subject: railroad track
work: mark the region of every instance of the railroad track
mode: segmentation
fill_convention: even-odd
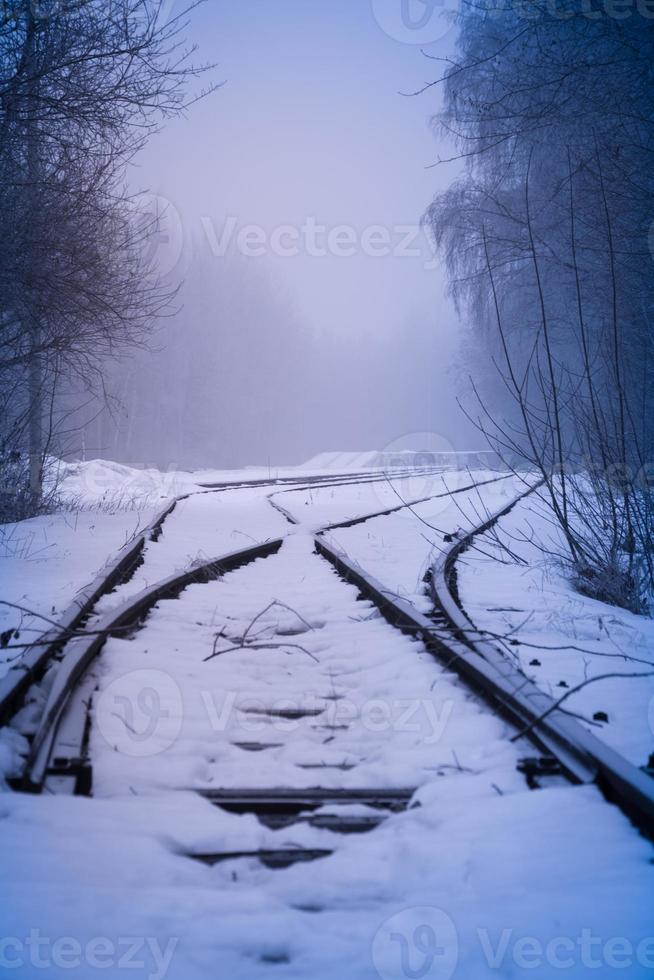
[[[63,615],[59,625],[47,632],[19,663],[0,682],[0,724],[6,724],[14,717],[50,668],[57,673],[40,721],[31,739],[31,752],[26,779],[18,780],[16,785],[35,788],[43,786],[46,770],[56,769],[56,786],[70,784],[71,776],[78,791],[89,784],[87,765],[83,762],[82,733],[86,727],[86,705],[92,689],[88,684],[76,688],[85,671],[101,649],[106,636],[135,627],[159,599],[179,594],[190,583],[210,580],[243,563],[267,555],[279,548],[281,541],[275,540],[198,564],[183,573],[171,576],[140,592],[114,612],[101,617],[92,630],[78,635],[88,622],[100,598],[129,581],[142,562],[146,545],[159,539],[164,523],[180,503],[195,494],[187,493],[168,503],[149,525],[124,547],[90,585],[81,590]],[[228,482],[201,486],[200,493],[210,494],[255,487],[277,487],[280,483],[291,484],[281,491],[274,489],[267,498],[291,525],[297,523],[291,514],[272,499],[280,493],[291,494],[301,490],[389,482],[389,475],[355,473],[333,476]],[[332,525],[333,530],[394,512],[430,499],[448,495],[441,492],[403,502],[398,505]],[[441,468],[396,471],[392,479],[414,476],[428,477],[441,472]],[[68,714],[62,738],[65,745],[71,742],[78,750],[55,751],[56,739],[64,712]],[[499,475],[478,485],[484,485],[507,478]],[[464,492],[473,486],[466,484],[455,492]],[[74,693],[76,697],[75,708],[68,706]],[[58,765],[49,765],[53,753]]]
[[[264,487],[276,488],[268,495],[270,503],[292,524],[294,518],[272,499],[279,493],[290,493],[314,487],[326,488],[373,483],[389,482],[389,474],[369,474],[366,479],[363,473],[356,472],[337,477],[326,475],[200,484],[200,491],[183,494],[168,502],[148,526],[134,536],[98,574],[90,584],[82,588],[59,618],[0,680],[0,727],[9,723],[24,704],[31,688],[42,681],[49,668],[59,664],[65,644],[84,628],[100,599],[131,580],[137,570],[143,563],[145,550],[148,544],[159,539],[165,522],[182,502],[193,496]],[[417,474],[414,470],[396,469],[391,476],[394,480]],[[420,477],[430,476],[441,472],[441,467],[418,470]],[[286,488],[282,491],[276,490],[281,484]]]
[[[465,610],[459,594],[457,578],[457,561],[469,548],[474,547],[475,539],[493,527],[522,500],[542,486],[541,480],[468,532],[454,539],[429,571],[429,587],[438,627],[450,637],[448,645],[458,653],[457,663],[462,674],[476,690],[495,701],[500,711],[511,717],[534,737],[545,755],[530,762],[533,771],[558,763],[576,782],[596,783],[607,798],[618,805],[648,837],[654,839],[654,780],[649,773],[633,765],[586,729],[577,721],[555,707],[555,702],[512,663],[497,646],[477,630]]]
[[[211,588],[210,605],[220,596],[224,607],[212,624],[211,660],[202,669],[201,684],[221,691],[254,688],[256,704],[234,706],[221,732],[205,731],[193,752],[204,758],[203,742],[213,747],[201,778],[168,788],[194,791],[225,812],[254,815],[270,836],[270,843],[187,855],[208,865],[255,860],[268,870],[325,858],[337,850],[340,835],[370,831],[409,807],[416,791],[436,776],[447,777],[464,770],[458,734],[451,745],[442,731],[436,743],[431,742],[446,704],[453,700],[465,720],[472,689],[475,693],[468,723],[487,725],[503,718],[502,744],[514,747],[503,775],[509,781],[519,772],[525,793],[551,782],[597,783],[643,830],[651,833],[654,820],[652,782],[558,710],[474,630],[461,607],[456,588],[456,561],[462,552],[509,508],[505,508],[468,534],[454,541],[433,569],[429,581],[435,612],[424,617],[409,603],[392,595],[330,542],[328,532],[389,513],[388,509],[332,525],[314,536],[293,534],[207,561],[152,586],[98,620],[65,645],[22,777],[14,785],[21,790],[90,795],[98,784],[102,796],[127,787],[138,793],[161,787],[161,773],[152,781],[130,754],[120,755],[125,771],[114,786],[102,747],[108,739],[94,731],[92,706],[103,681],[97,669],[99,652],[131,636],[130,646],[144,643],[163,611],[174,609],[178,625],[206,612],[204,598],[196,609],[198,595]],[[419,732],[405,732],[396,722],[364,724],[366,707],[392,695],[381,680],[389,662],[397,672],[395,683],[423,712],[428,702],[437,713],[419,718]],[[282,846],[277,839],[291,828],[310,836],[304,843]],[[316,596],[329,594],[328,609],[341,610],[332,619],[316,606]],[[206,622],[198,629],[197,644],[208,653]],[[370,651],[389,650],[382,669]],[[144,536],[159,532],[169,507]],[[416,699],[416,690],[440,692],[436,698]],[[131,739],[126,728],[113,747],[120,753],[121,739]],[[163,667],[174,672],[179,653]],[[193,593],[194,604],[186,611],[184,605]],[[90,759],[100,759],[94,773]],[[115,580],[117,561],[109,571]]]

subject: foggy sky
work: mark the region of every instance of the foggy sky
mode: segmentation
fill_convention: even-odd
[[[427,168],[452,148],[438,145],[428,121],[438,107],[438,89],[420,98],[402,97],[437,76],[440,67],[421,55],[421,43],[432,56],[452,54],[453,30],[436,14],[420,31],[403,25],[400,0],[210,0],[193,15],[189,36],[200,45],[196,60],[218,63],[211,77],[225,85],[188,111],[187,118],[167,124],[139,157],[130,184],[155,194],[164,232],[153,246],[163,273],[187,279],[180,296],[183,310],[160,332],[157,350],[139,358],[138,383],[146,400],[180,399],[183,385],[163,385],[162,378],[172,378],[181,345],[193,350],[193,395],[173,442],[167,427],[152,428],[120,369],[123,403],[121,430],[112,440],[111,455],[136,463],[230,466],[261,462],[271,454],[276,464],[292,463],[321,450],[382,448],[414,431],[434,431],[461,448],[480,442],[455,406],[457,379],[451,368],[458,346],[459,325],[445,289],[442,270],[418,224],[434,193],[452,178],[453,166]],[[211,413],[220,413],[220,438],[197,439]],[[233,297],[239,289],[260,299],[240,305]],[[410,12],[418,18],[429,6],[416,0]],[[282,352],[276,365],[270,363],[270,350]],[[173,15],[183,3],[169,0]],[[238,276],[229,272],[236,256]]]

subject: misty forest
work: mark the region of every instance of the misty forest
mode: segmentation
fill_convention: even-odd
[[[165,980],[365,980],[599,977],[650,978],[654,970],[654,7],[649,0],[0,0],[0,975]]]

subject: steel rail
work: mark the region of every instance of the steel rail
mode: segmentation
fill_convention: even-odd
[[[311,476],[286,476],[274,478],[256,478],[251,481],[237,482],[200,483],[196,484],[203,489],[226,489],[244,487],[254,487],[272,485],[299,484],[313,483],[319,485],[339,485],[339,481],[350,482],[371,482],[387,479],[390,471],[398,476],[434,472],[453,472],[442,465],[434,465],[427,467],[401,467],[384,470],[380,467],[364,470],[355,470],[348,472],[329,474],[322,473]]]
[[[243,549],[221,558],[208,561],[153,585],[103,617],[88,635],[83,634],[71,640],[59,668],[37,731],[33,738],[23,786],[33,789],[42,786],[48,771],[68,784],[72,775],[76,785],[80,786],[84,778],[83,744],[85,740],[86,712],[82,698],[77,716],[68,721],[68,729],[61,738],[60,752],[56,746],[57,732],[72,693],[109,636],[134,625],[162,598],[177,595],[191,582],[206,581],[241,563],[274,553],[281,545],[282,538],[269,543]],[[379,584],[361,572],[356,583],[384,612],[388,611],[389,596]],[[324,554],[348,581],[352,581],[353,565],[347,568],[335,562],[335,553],[330,556],[321,535],[351,524],[352,520],[329,525],[320,531],[316,541],[316,550]],[[414,634],[426,625],[414,617],[410,622],[397,613],[400,606],[405,617],[416,613],[410,604],[399,600],[390,619],[401,628],[406,625]],[[357,523],[388,514],[389,508],[352,519]],[[176,500],[154,523],[160,529],[166,515],[173,510]],[[292,524],[295,519],[271,500]],[[393,508],[391,513],[420,501],[412,501]],[[60,758],[61,765],[50,767],[51,758]],[[445,646],[446,656],[451,660],[452,652]]]
[[[431,568],[430,591],[433,602],[461,649],[454,668],[471,675],[479,671],[479,682],[483,689],[489,683],[506,692],[507,705],[516,715],[516,720],[523,715],[523,725],[539,737],[552,754],[559,758],[565,768],[565,759],[580,760],[606,797],[617,804],[648,836],[654,837],[654,778],[634,765],[556,706],[556,702],[511,662],[498,646],[477,630],[464,610],[458,591],[456,565],[462,554],[473,545],[475,538],[487,532],[523,500],[542,486],[544,481],[540,481],[453,543]]]
[[[0,680],[0,726],[6,724],[19,708],[29,688],[43,676],[48,666],[60,652],[70,638],[84,623],[101,597],[110,592],[129,578],[140,563],[145,546],[150,541],[156,541],[160,534],[164,521],[188,494],[170,501],[152,523],[123,546],[95,577],[91,583],[81,588],[62,614],[56,625],[44,632],[25,654],[18,663],[14,664]]]
[[[246,561],[270,554],[280,546],[281,539],[276,540],[274,549],[267,543],[203,563],[154,585],[102,619],[88,635],[75,635],[91,615],[99,599],[130,578],[142,559],[142,553],[147,543],[158,539],[165,521],[179,503],[195,495],[251,488],[253,483],[226,483],[184,494],[170,501],[162,512],[100,572],[94,581],[80,591],[55,628],[51,628],[17,665],[0,682],[0,724],[6,724],[17,713],[32,686],[43,678],[48,667],[61,659],[62,652],[66,651],[32,742],[23,785],[32,788],[42,785],[53,753],[58,729],[70,695],[112,631],[123,630],[162,598],[180,591],[193,581],[201,581],[238,565],[239,557]],[[74,773],[77,784],[83,779],[83,761],[79,752],[62,756],[64,773]],[[72,730],[66,736],[71,743],[82,743],[84,735],[80,719],[73,719]],[[293,489],[299,490],[315,485],[310,477],[303,483],[294,479]],[[346,474],[338,485],[369,482]],[[292,524],[294,518],[271,500]],[[275,485],[276,481],[258,481],[254,485]]]
[[[400,497],[402,501],[400,504],[333,523],[318,529],[314,533],[321,534],[351,527],[382,517],[387,516],[432,500],[448,497],[507,479],[513,474],[508,474],[464,486],[456,489],[444,491],[405,501]],[[301,521],[286,508],[273,498],[288,493],[297,492],[295,488],[269,493],[267,499],[271,506],[284,517],[287,522],[294,526],[300,526]],[[353,481],[359,483],[377,482],[375,479],[371,481]]]
[[[314,536],[316,552],[331,563],[341,577],[357,587],[361,594],[372,601],[390,623],[423,642],[425,647],[515,727],[519,735],[558,761],[562,771],[576,783],[594,783],[649,835],[654,834],[654,781],[556,707],[555,702],[506,659],[502,652],[476,632],[460,606],[455,586],[455,568],[458,557],[473,543],[475,536],[484,533],[529,494],[538,489],[539,483],[456,541],[433,568],[430,586],[436,614],[431,618],[420,613],[407,601],[395,596],[324,538],[326,533],[340,525],[331,526]],[[152,586],[100,621],[94,635],[73,640],[58,672],[40,726],[33,742],[24,788],[41,789],[48,774],[79,778],[80,773],[71,771],[71,763],[83,765],[81,750],[66,760],[63,773],[50,765],[58,727],[72,693],[107,637],[117,630],[137,625],[159,599],[179,594],[189,583],[213,579],[244,563],[276,553],[284,542],[282,538],[215,559]]]
[[[41,789],[48,774],[58,727],[75,688],[103,646],[108,637],[136,626],[161,599],[176,597],[189,585],[201,582],[207,582],[254,560],[267,557],[277,552],[284,541],[280,538],[244,549],[204,562],[155,584],[130,599],[119,608],[103,616],[87,636],[82,635],[72,640],[56,674],[38,729],[33,739],[25,770],[22,788],[28,790]],[[80,777],[83,764],[82,755],[86,718],[80,718],[73,722],[74,736],[69,732],[66,738],[77,745],[72,755],[63,757],[61,766],[52,775]]]
[[[79,788],[87,777],[82,748],[86,732],[86,718],[81,716],[69,721],[68,730],[62,738],[62,753],[57,753],[55,744],[59,727],[73,691],[109,636],[134,625],[162,598],[178,594],[189,584],[199,581],[207,581],[243,563],[274,553],[281,546],[282,538],[275,541],[237,551],[221,558],[213,559],[154,584],[103,617],[89,634],[72,637],[58,634],[54,641],[60,649],[69,647],[61,663],[32,743],[24,777],[20,783],[23,788],[34,790],[42,786],[48,773],[68,784],[73,776],[74,785]],[[180,501],[189,498],[192,494],[186,494],[172,502],[143,534],[144,539],[156,540],[165,519]],[[353,519],[355,524],[375,518],[432,498],[423,498]],[[96,587],[86,606],[85,615],[87,619],[98,598],[110,589],[105,579],[106,588]],[[297,523],[292,515],[271,499],[272,493],[268,498],[272,506],[279,510],[291,524]],[[324,532],[351,525],[352,520],[326,526]],[[53,757],[61,759],[61,765],[52,767],[49,762]],[[27,678],[26,689],[38,678]],[[137,542],[141,551],[146,542]],[[50,649],[49,662],[53,659]]]
[[[190,583],[209,580],[241,564],[275,553],[282,544],[282,538],[256,546],[247,548],[201,564],[154,584],[102,618],[87,635],[83,634],[72,638],[60,637],[57,642],[67,650],[58,670],[31,746],[21,787],[33,790],[42,787],[47,775],[70,785],[72,776],[74,787],[79,788],[87,778],[83,749],[86,733],[86,713],[83,704],[77,717],[68,720],[68,729],[61,738],[61,753],[56,750],[57,733],[73,692],[108,637],[135,625],[160,599],[179,594]],[[178,500],[186,499],[193,494],[186,494],[171,503],[152,525],[153,533],[158,534],[167,515],[172,512]],[[270,494],[267,499],[292,524],[296,523],[292,515],[270,498],[275,494]],[[386,509],[354,519],[357,523],[387,514]],[[323,531],[335,530],[352,522],[328,525]],[[391,509],[391,513],[421,501],[412,501]],[[53,758],[61,762],[57,765],[50,765]],[[101,589],[95,593],[103,594]]]
[[[22,706],[31,687],[42,679],[51,663],[55,663],[67,643],[84,624],[101,598],[129,580],[141,563],[145,545],[159,538],[166,520],[180,503],[193,496],[236,489],[247,489],[277,485],[280,481],[271,478],[270,480],[228,481],[211,485],[199,484],[200,490],[188,492],[170,500],[149,525],[123,546],[114,557],[110,559],[89,584],[82,587],[58,619],[57,625],[46,630],[17,663],[12,665],[0,681],[0,727],[8,724]],[[281,478],[286,482],[296,483],[298,490],[315,485],[314,480],[332,480],[334,476]],[[349,474],[344,474],[344,481],[349,481]],[[350,482],[367,482],[356,479]]]

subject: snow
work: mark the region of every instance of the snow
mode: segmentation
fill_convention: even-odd
[[[38,614],[56,620],[81,588],[92,580],[111,556],[119,550],[153,519],[156,509],[145,507],[138,510],[119,510],[109,513],[94,509],[75,512],[63,511],[0,527],[0,594],[4,601],[20,605]],[[30,617],[5,605],[0,605],[0,632],[13,628],[20,628],[19,642],[31,642],[48,628],[48,623],[36,617]],[[17,651],[6,649],[0,652],[0,677],[4,673]]]
[[[443,481],[454,496],[445,495],[348,528],[340,528],[330,533],[329,538],[393,593],[409,600],[422,612],[428,612],[432,606],[422,579],[440,553],[449,546],[443,538],[462,529],[466,530],[478,524],[486,512],[494,512],[509,503],[523,489],[519,480],[511,478],[489,483],[474,490],[460,490],[476,480],[480,483],[493,478],[493,473],[481,471],[473,473],[445,474],[441,477],[432,477],[426,489],[440,494],[439,481]],[[402,492],[403,499],[410,499]]]
[[[594,682],[568,697],[562,707],[579,715],[586,727],[638,766],[646,765],[654,747],[654,620],[587,598],[574,590],[560,565],[542,555],[536,543],[538,539],[551,549],[561,549],[561,542],[538,497],[527,498],[499,522],[500,537],[521,561],[501,550],[491,533],[478,540],[478,550],[468,550],[459,562],[459,589],[464,607],[476,627],[504,636],[510,631],[513,643],[506,654],[515,657],[525,673],[556,700],[580,684],[604,674],[619,675]],[[608,721],[593,719],[597,712],[607,715]],[[620,676],[632,673],[650,675],[631,678]]]
[[[562,975],[555,958],[569,959],[568,976],[585,976],[595,962],[594,975],[607,977],[618,960],[614,939],[623,938],[622,975],[634,980],[651,976],[653,948],[642,943],[651,933],[652,868],[650,847],[593,788],[566,788],[498,795],[474,777],[459,776],[437,780],[421,792],[419,807],[389,818],[371,834],[338,837],[306,827],[271,832],[249,817],[226,814],[193,794],[171,793],[106,799],[3,797],[1,886],[12,902],[4,911],[3,936],[14,938],[18,946],[2,948],[7,960],[22,958],[20,978],[94,976],[98,941],[103,940],[104,977],[123,977],[128,936],[142,965],[129,975],[172,980],[256,980],[260,978],[377,980],[404,978],[399,937],[404,937],[414,970],[425,964],[416,930],[435,923],[443,952],[428,976],[468,979],[525,976],[526,939],[542,943],[541,966],[530,974],[545,979]],[[244,846],[324,845],[328,836],[335,853],[312,864],[272,871],[247,858],[208,867],[183,855]],[[76,970],[67,965],[54,941],[70,937],[78,945]],[[25,945],[31,931],[43,944],[37,949]],[[31,965],[36,952],[49,969]]]
[[[92,748],[96,796],[179,786],[295,786],[414,787],[442,768],[483,769],[492,783],[514,785],[518,754],[507,740],[505,726],[468,696],[453,675],[448,675],[420,645],[388,625],[369,602],[359,601],[357,590],[341,581],[328,563],[314,554],[313,537],[302,534],[288,537],[278,555],[259,560],[207,585],[190,586],[179,599],[161,602],[135,638],[109,640],[102,655]],[[147,688],[168,717],[150,741],[134,743],[133,728],[147,730],[147,707],[127,722],[115,705],[125,699],[137,706]],[[235,649],[255,617],[275,601],[279,602],[255,622],[252,645]],[[289,708],[309,714],[293,721],[265,713]],[[257,741],[275,746],[267,751],[246,753],[240,744]],[[206,663],[217,637],[216,651],[225,651]]]
[[[411,500],[434,494],[446,494],[449,488],[469,484],[472,478],[493,479],[495,474],[485,472],[480,474],[421,474],[413,478],[401,477],[389,481],[374,474],[372,483],[355,483],[342,486],[319,486],[313,489],[285,487],[275,490],[267,486],[196,492],[179,503],[164,524],[159,540],[146,546],[143,563],[130,581],[102,600],[98,610],[106,611],[150,585],[197,562],[204,561],[288,534],[291,529],[286,512],[307,530],[318,530],[329,524],[386,508],[401,506],[403,500]],[[440,497],[440,505],[433,504],[440,513],[447,505],[447,497]],[[489,495],[493,500],[493,492],[488,485]]]
[[[89,462],[69,463],[51,460],[46,470],[60,504],[54,512],[20,522],[0,525],[0,595],[5,602],[21,605],[37,614],[32,617],[0,604],[0,632],[13,628],[20,628],[19,642],[32,642],[48,628],[48,623],[37,617],[56,619],[72,601],[79,590],[91,582],[111,558],[150,523],[172,497],[198,488],[191,475],[131,468],[111,461],[94,460]],[[0,651],[0,677],[19,653],[14,650]]]
[[[314,488],[285,489],[275,493],[272,499],[289,511],[293,518],[306,527],[317,531],[331,524],[339,523],[365,515],[391,509],[429,497],[438,498],[431,503],[433,513],[440,514],[447,510],[451,503],[450,493],[457,494],[465,487],[475,483],[495,480],[498,474],[488,471],[476,471],[471,473],[464,470],[454,472],[434,470],[398,476],[392,474],[373,477],[371,481],[342,486],[318,486]],[[498,487],[506,481],[498,481]],[[452,511],[457,509],[453,504]]]
[[[428,446],[435,438],[426,433],[418,436],[418,443],[425,440],[426,444],[423,449],[411,448],[398,448],[394,445],[383,451],[355,451],[325,452],[318,454],[305,463],[302,468],[315,472],[330,469],[339,471],[356,470],[379,470],[390,473],[397,469],[441,466],[454,470],[466,465],[465,459],[473,461],[478,465],[482,460],[497,461],[497,455],[492,451],[482,449],[465,453]]]
[[[195,474],[131,468],[111,461],[96,460],[73,463],[58,462],[47,470],[56,487],[61,509],[29,520],[0,526],[0,595],[5,602],[22,605],[41,616],[57,619],[79,590],[91,582],[109,559],[149,524],[171,499],[186,493],[200,493],[198,483],[254,479],[250,471],[231,472],[207,470]],[[285,521],[271,510],[266,500],[269,489],[235,491],[221,500],[224,512],[216,521],[216,510],[201,496],[179,503],[179,511],[169,519],[172,530],[167,527],[151,573],[143,570],[123,592],[119,590],[110,602],[114,603],[199,558],[216,556],[243,547],[260,525],[262,540],[286,529]],[[46,621],[0,605],[0,633],[10,628],[21,628],[20,642],[31,642],[49,626]],[[0,677],[18,654],[15,650],[0,651]],[[184,527],[181,543],[174,543],[172,556],[169,546],[181,514]],[[216,551],[209,555],[205,550],[213,536]],[[256,471],[256,478],[265,478],[264,470]]]
[[[371,469],[383,465],[380,453],[376,451],[331,451],[317,454],[304,463],[302,468],[314,472],[325,470],[335,470],[341,472],[352,470]]]
[[[411,975],[447,980],[612,976],[617,967],[630,980],[651,977],[654,963],[651,914],[654,880],[651,846],[597,789],[550,780],[538,791],[528,790],[515,762],[533,748],[509,741],[510,729],[416,641],[393,629],[313,551],[312,532],[316,527],[401,503],[385,482],[274,494],[301,523],[294,527],[268,502],[269,486],[194,495],[176,506],[132,581],[102,602],[108,607],[180,567],[282,535],[282,550],[208,583],[191,585],[176,599],[160,601],[133,637],[108,640],[94,667],[99,687],[93,709],[94,798],[0,794],[0,887],[4,893],[0,970],[20,978],[122,976],[176,980],[308,980],[402,980]],[[466,607],[478,625],[503,629],[524,615],[493,608],[536,609],[520,639],[573,636],[575,644],[615,651],[597,627],[599,614],[613,641],[632,651],[653,649],[649,622],[577,597],[554,568],[498,565],[468,551],[461,578]],[[447,534],[477,523],[482,509],[495,510],[514,496],[517,486],[508,480],[426,502],[331,534],[368,572],[425,609],[423,573]],[[193,791],[203,787],[281,786],[415,788],[412,805],[365,834],[337,834],[302,822],[275,831],[248,815],[227,814]],[[20,588],[30,602],[49,604],[86,581],[119,545],[139,511],[104,512],[110,495],[120,492],[121,469],[97,466],[105,489],[84,490],[84,463],[65,478],[70,493],[90,503],[71,534],[70,513],[46,517],[52,556]],[[210,866],[190,856],[300,847],[329,849],[331,856],[274,871],[252,857],[232,858]],[[159,509],[168,492],[195,492],[198,482],[220,482],[220,474],[151,475],[134,474],[142,505]],[[602,733],[620,731],[624,751],[635,752],[643,719],[627,720],[637,701],[614,699],[597,683],[611,720]],[[564,668],[572,676],[580,662],[559,653],[540,656],[550,685]],[[19,736],[9,728],[0,732],[0,767],[20,750]],[[466,485],[465,474],[428,476],[433,493]],[[395,484],[404,499],[422,496],[421,488],[410,481]],[[308,709],[301,717],[279,717],[280,709]],[[275,744],[252,752],[252,742]],[[83,520],[97,520],[93,536]]]
[[[205,561],[279,537],[289,532],[289,523],[268,502],[269,487],[256,487],[212,492],[199,492],[179,502],[164,524],[158,541],[147,543],[143,555],[143,563],[128,582],[100,601],[98,611],[107,611],[148,586],[196,563]]]
[[[58,461],[54,475],[58,497],[71,504],[80,502],[84,507],[92,506],[113,509],[123,507],[131,509],[148,504],[157,506],[158,502],[173,498],[191,489],[196,489],[196,480],[192,474],[172,470],[167,472],[151,468],[135,468],[104,459],[70,463]]]

